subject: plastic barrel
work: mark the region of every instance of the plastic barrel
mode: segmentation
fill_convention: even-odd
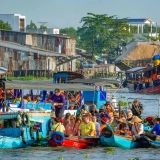
[[[156,60],[160,59],[160,55],[158,54],[159,55],[154,55],[152,59],[155,60]]]
[[[160,60],[158,59],[153,61],[154,65],[155,66],[156,66],[160,65]]]

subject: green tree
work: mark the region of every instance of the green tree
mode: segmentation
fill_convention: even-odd
[[[60,29],[60,33],[62,34],[66,34],[70,37],[73,38],[77,38],[77,32],[75,28],[71,27],[68,28]]]
[[[29,25],[26,26],[26,29],[37,29],[37,27],[35,23],[31,20]]]
[[[9,22],[4,23],[1,19],[0,22],[0,29],[8,30],[12,30],[11,26],[9,26],[11,25],[7,23]]]
[[[107,53],[119,45],[122,41],[126,41],[128,37],[131,37],[132,35],[133,34],[129,33],[129,27],[128,23],[126,23],[125,19],[120,20],[116,20],[115,17],[116,16],[109,16],[106,14],[101,14],[101,15],[90,13],[86,13],[89,15],[87,16],[82,18],[80,22],[80,23],[84,23],[83,24],[81,28],[78,28],[77,34],[80,39],[77,45],[80,47],[85,49],[92,54],[92,57],[97,54],[102,54],[103,52]]]
[[[41,25],[40,24],[40,29],[47,29],[47,26]]]

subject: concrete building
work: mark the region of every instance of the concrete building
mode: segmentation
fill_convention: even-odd
[[[26,27],[26,17],[19,14],[0,14],[0,20],[1,20],[6,23],[7,21],[9,23],[12,28],[13,31],[20,31],[24,32]]]

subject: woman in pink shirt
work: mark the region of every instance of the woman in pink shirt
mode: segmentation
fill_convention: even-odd
[[[80,122],[80,121],[78,118],[77,121],[73,115],[70,117],[70,123],[68,124],[67,125],[65,129],[65,134],[71,136],[77,136],[78,134],[78,130]]]

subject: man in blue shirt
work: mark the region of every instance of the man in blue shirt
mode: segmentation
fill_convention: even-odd
[[[59,89],[55,89],[55,94],[52,95],[51,100],[54,102],[55,114],[57,118],[63,118],[64,114],[64,108],[65,100],[65,96],[61,94]]]
[[[160,135],[160,118],[155,118],[155,125],[151,131],[151,133],[156,132],[156,135]]]

